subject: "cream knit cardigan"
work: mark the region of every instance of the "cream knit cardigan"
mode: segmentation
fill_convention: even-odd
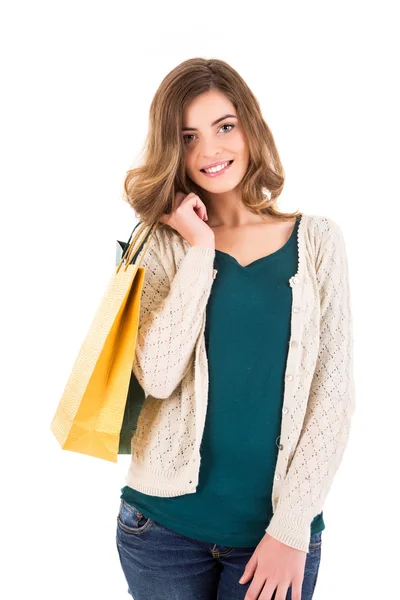
[[[321,511],[346,447],[354,408],[352,319],[346,251],[341,228],[329,217],[303,214],[297,232],[298,256],[298,272],[287,281],[292,293],[291,331],[285,375],[279,451],[274,477],[272,496],[273,516],[266,529],[267,533],[291,547],[308,552],[312,520]],[[196,492],[200,463],[200,447],[206,416],[208,393],[208,366],[204,337],[206,306],[217,271],[213,267],[215,249],[192,246],[171,227],[161,223],[154,233],[140,265],[146,269],[140,309],[139,325],[133,370],[136,377],[147,395],[140,413],[135,434],[132,439],[132,454],[126,482],[129,486],[144,493],[164,497],[172,497]]]

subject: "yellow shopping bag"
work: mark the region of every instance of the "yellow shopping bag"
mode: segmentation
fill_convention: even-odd
[[[136,241],[146,228],[143,223],[134,237],[135,227],[127,243],[120,262],[111,279],[80,350],[51,424],[51,430],[63,449],[77,452],[117,463],[120,435],[131,377],[138,329],[140,302],[143,286],[145,270],[140,264],[158,224],[156,221],[147,231],[147,243],[138,264],[131,262],[132,257],[138,254],[139,250],[135,250]]]

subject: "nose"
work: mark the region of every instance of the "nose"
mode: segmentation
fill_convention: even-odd
[[[200,155],[205,162],[212,162],[212,160],[217,160],[221,153],[221,149],[219,141],[211,138],[203,137],[205,138],[200,139],[199,143],[197,147]]]

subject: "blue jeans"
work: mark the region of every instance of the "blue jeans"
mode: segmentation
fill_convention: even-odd
[[[175,532],[144,516],[134,507],[121,500],[117,521],[116,542],[121,565],[128,585],[128,593],[136,600],[243,600],[253,578],[244,584],[238,583],[247,563],[256,547],[227,547],[196,540]],[[316,584],[321,555],[321,532],[312,535],[306,559],[301,600],[311,600]],[[287,591],[286,600],[292,600],[291,587]],[[275,600],[275,591],[270,599]]]

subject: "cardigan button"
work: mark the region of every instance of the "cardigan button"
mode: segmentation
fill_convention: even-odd
[[[279,450],[283,450],[283,445],[281,444],[279,444],[278,448],[279,446]]]
[[[275,478],[276,480],[280,480],[281,479],[281,475],[279,473],[277,474],[276,474]]]
[[[288,411],[288,409],[285,405],[282,410],[282,411],[285,415]]]
[[[298,307],[294,307],[293,310],[294,313],[298,313],[300,310],[300,308]]]
[[[289,374],[287,375],[286,376],[286,380],[291,381],[293,379],[293,375]]]
[[[292,340],[290,343],[290,344],[292,347],[296,347],[298,346],[298,342],[296,340]]]

